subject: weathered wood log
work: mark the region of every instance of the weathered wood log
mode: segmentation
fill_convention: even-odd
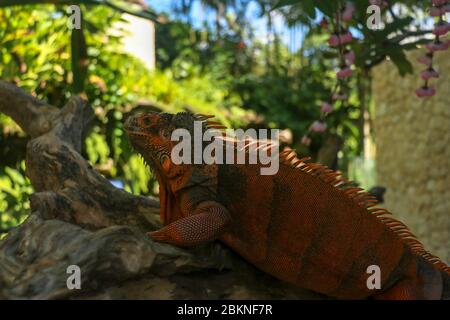
[[[11,84],[0,81],[0,111],[12,117],[31,138],[27,146],[26,172],[36,192],[31,197],[31,213],[25,222],[10,232],[0,243],[0,298],[10,299],[27,298],[41,299],[100,298],[112,299],[233,298],[303,298],[314,299],[323,297],[285,284],[257,270],[217,242],[189,250],[154,242],[146,236],[145,231],[159,229],[159,204],[156,199],[132,195],[115,187],[101,175],[80,155],[83,139],[89,126],[92,113],[87,103],[79,97],[74,97],[61,110],[38,100]],[[67,285],[67,267],[77,265],[81,271],[81,289],[69,289]]]

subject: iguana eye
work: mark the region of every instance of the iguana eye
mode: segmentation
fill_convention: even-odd
[[[140,119],[141,126],[146,127],[150,127],[152,123],[151,119],[148,117],[144,117]]]
[[[162,155],[160,159],[160,163],[163,164],[168,160],[169,160],[169,157],[166,155]]]
[[[160,136],[165,139],[168,140],[170,138],[170,134],[169,130],[165,129],[162,129],[160,132]]]

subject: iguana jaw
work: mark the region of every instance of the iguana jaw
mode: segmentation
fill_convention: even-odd
[[[146,137],[148,137],[148,134],[143,131],[139,126],[137,118],[137,116],[129,116],[124,123],[124,128],[125,132],[129,135],[130,139],[132,140],[136,138],[135,136]]]
[[[147,124],[143,124],[143,118],[147,115],[140,113],[131,116],[127,118],[124,124],[124,131],[126,132],[133,147],[143,158],[145,162],[150,168],[151,170],[159,175],[163,172],[169,171],[170,161],[168,161],[168,156],[161,156],[161,147],[154,143],[155,139],[154,132],[151,131],[152,126]]]

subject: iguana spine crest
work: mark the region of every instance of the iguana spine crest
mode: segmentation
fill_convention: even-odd
[[[354,187],[355,183],[342,177],[340,173],[330,169],[326,166],[316,163],[306,163],[311,158],[303,158],[299,159],[295,151],[290,148],[280,153],[280,160],[285,164],[293,167],[318,178],[334,187],[342,192],[359,206],[366,208],[368,213],[376,217],[393,231],[404,243],[408,245],[412,252],[417,255],[422,257],[429,262],[433,264],[439,269],[450,275],[450,267],[445,264],[442,260],[425,249],[423,245],[406,225],[392,217],[392,213],[383,208],[375,207],[379,202],[372,196],[361,188]]]

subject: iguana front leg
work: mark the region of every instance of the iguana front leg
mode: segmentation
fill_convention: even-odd
[[[227,209],[218,203],[213,201],[205,201],[198,205],[189,216],[183,218],[173,222],[164,227],[159,230],[147,233],[153,240],[172,244],[185,247],[199,245],[217,239],[225,229],[231,218]]]

